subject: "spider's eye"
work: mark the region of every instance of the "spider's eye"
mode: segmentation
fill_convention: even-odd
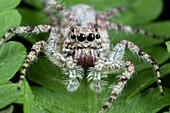
[[[74,31],[74,27],[71,27],[70,29],[73,33]]]
[[[96,39],[99,39],[100,37],[100,35],[98,34],[96,34]]]
[[[88,37],[87,35],[87,40],[89,41],[93,41],[95,39],[95,35],[93,33],[89,33]]]
[[[86,37],[84,33],[83,35],[82,32],[78,37],[77,35],[77,40],[81,42],[85,41]]]
[[[76,39],[76,34],[72,34],[71,37],[72,39]]]
[[[96,33],[98,30],[96,27],[95,29]]]

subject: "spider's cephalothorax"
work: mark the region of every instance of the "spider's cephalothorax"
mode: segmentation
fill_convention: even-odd
[[[98,93],[102,92],[102,87],[107,84],[103,80],[108,74],[113,73],[121,72],[122,73],[117,81],[113,87],[109,98],[100,109],[99,113],[102,113],[106,111],[116,99],[117,97],[123,89],[125,85],[132,75],[134,71],[134,65],[129,61],[123,59],[126,47],[135,55],[142,59],[147,63],[152,65],[156,73],[158,86],[160,91],[160,94],[163,95],[163,92],[160,77],[160,73],[159,68],[155,60],[154,60],[147,54],[141,50],[140,50],[138,46],[131,42],[126,40],[123,40],[119,43],[114,46],[110,46],[110,42],[108,36],[107,29],[121,31],[123,32],[136,33],[153,37],[158,38],[159,36],[143,30],[113,23],[107,22],[107,17],[113,16],[117,14],[126,9],[126,7],[118,7],[112,10],[105,12],[98,13],[91,7],[87,5],[81,4],[74,6],[69,10],[65,10],[57,1],[53,0],[49,0],[47,1],[43,1],[44,11],[48,16],[52,23],[52,25],[41,25],[35,26],[19,27],[11,28],[3,37],[0,41],[0,45],[10,38],[9,37],[10,33],[17,34],[30,34],[37,33],[50,32],[50,35],[47,41],[40,41],[35,43],[32,48],[30,53],[27,55],[22,67],[21,72],[20,79],[18,85],[18,89],[20,89],[22,82],[25,77],[26,71],[31,62],[33,62],[40,52],[42,52],[47,56],[50,61],[61,68],[62,68],[63,72],[68,78],[65,83],[67,86],[67,90],[70,92],[76,91],[80,85],[80,81],[84,75],[84,68],[88,69],[87,70],[87,79],[90,83],[90,88],[94,91]],[[57,10],[63,17],[62,21],[58,21],[56,17],[53,15],[48,6]]]
[[[95,61],[96,62],[100,52],[105,51],[104,49],[103,51],[102,39],[100,35],[97,30],[98,29],[93,28],[81,27],[75,26],[77,27],[72,27],[69,36],[64,42],[62,51],[68,56],[72,56],[73,59],[77,61],[77,65],[79,65],[85,67],[90,67],[94,66]]]

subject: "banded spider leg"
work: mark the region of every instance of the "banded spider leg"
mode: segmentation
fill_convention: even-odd
[[[160,91],[160,95],[164,96],[163,89],[161,83],[160,72],[159,68],[155,60],[151,58],[148,54],[140,50],[138,46],[131,42],[126,40],[123,40],[119,43],[113,48],[109,57],[109,60],[115,60],[117,61],[122,60],[122,59],[124,55],[126,46],[134,55],[135,55],[142,59],[149,64],[151,64],[153,67],[156,74],[157,81],[159,90]],[[109,108],[119,95],[120,93],[123,89],[125,85],[129,79],[132,75],[134,71],[134,67],[133,64],[128,61],[123,62],[125,63],[123,69],[124,71],[113,87],[109,98],[104,104],[100,110],[99,113],[103,113]]]

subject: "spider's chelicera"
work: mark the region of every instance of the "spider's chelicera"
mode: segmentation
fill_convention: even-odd
[[[107,29],[126,32],[131,33],[136,33],[157,38],[158,36],[140,29],[135,28],[128,26],[121,25],[107,21],[107,17],[113,16],[127,9],[126,7],[118,7],[109,11],[97,13],[93,8],[87,5],[81,4],[73,6],[70,10],[64,9],[57,1],[53,0],[49,0],[47,1],[43,1],[44,11],[48,16],[52,23],[52,25],[44,25],[20,27],[11,28],[3,37],[0,41],[0,44],[4,43],[8,39],[10,34],[31,34],[35,33],[37,34],[45,32],[51,32],[47,41],[40,41],[35,43],[32,48],[30,53],[26,57],[22,67],[21,72],[20,79],[18,85],[18,89],[20,89],[22,82],[25,77],[26,71],[31,62],[33,62],[40,52],[43,52],[48,58],[52,62],[56,65],[62,68],[63,72],[68,78],[65,83],[69,92],[76,91],[80,85],[80,81],[84,75],[84,69],[87,69],[87,79],[90,83],[90,89],[98,93],[101,93],[103,87],[107,83],[102,79],[107,77],[108,74],[113,73],[118,73],[122,72],[117,81],[113,86],[111,93],[108,99],[104,104],[99,111],[99,113],[105,112],[111,105],[123,89],[125,85],[130,78],[134,72],[134,65],[129,61],[123,59],[125,53],[125,49],[128,48],[135,55],[142,59],[147,63],[152,65],[156,73],[158,86],[162,96],[163,92],[160,77],[160,73],[159,68],[155,60],[151,58],[148,54],[139,49],[139,47],[130,41],[124,40],[114,46],[110,46],[110,42],[108,34]],[[58,21],[56,17],[51,12],[50,8],[55,8],[63,17],[62,21]]]

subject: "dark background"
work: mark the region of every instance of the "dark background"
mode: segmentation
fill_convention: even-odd
[[[161,14],[157,20],[158,21],[166,20],[170,20],[170,0],[163,0],[164,2],[164,6],[162,14]]]

